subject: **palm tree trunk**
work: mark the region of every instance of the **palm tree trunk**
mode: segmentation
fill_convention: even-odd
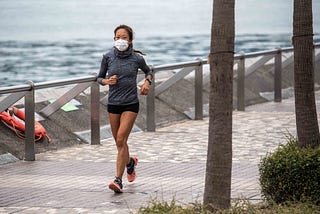
[[[319,145],[320,141],[316,107],[315,101],[314,84],[314,74],[313,51],[313,40],[312,5],[312,0],[294,0],[293,29],[294,62],[294,78],[295,100],[296,123],[298,139],[300,147],[308,145]]]
[[[208,206],[211,210],[220,209],[226,209],[230,207],[231,189],[232,155],[232,115],[233,107],[232,103],[233,83],[234,44],[234,39],[235,35],[234,28],[234,12],[235,0],[213,0],[213,9],[211,35],[211,47],[209,56],[210,70],[210,92],[209,115],[209,134],[205,184],[204,199],[204,204]]]

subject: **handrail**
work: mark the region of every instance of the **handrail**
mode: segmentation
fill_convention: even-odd
[[[31,89],[31,86],[28,84],[22,84],[24,85],[12,86],[4,87],[0,87],[0,94],[14,93],[19,92],[27,91]]]
[[[74,84],[83,83],[93,81],[97,80],[96,79],[96,74],[91,74],[93,75],[87,76],[74,78],[70,78],[62,80],[47,81],[43,82],[36,83],[32,83],[35,90],[36,89],[43,89],[47,88],[56,87]],[[0,94],[5,94],[19,92],[31,90],[31,88],[32,88],[30,84],[20,84],[22,85],[14,86],[0,87]]]
[[[207,63],[207,60],[200,60],[195,61],[192,61],[180,63],[177,63],[165,65],[154,67],[153,70],[155,72],[167,70],[173,70],[181,68],[190,67],[199,66],[199,65]]]
[[[99,112],[100,92],[99,85],[96,81],[97,75],[93,74],[88,76],[36,83],[30,82],[16,86],[0,87],[0,95],[5,94],[9,94],[6,98],[0,101],[0,112],[6,109],[19,100],[24,97],[25,101],[26,122],[26,129],[25,160],[35,160],[34,133],[35,91],[41,89],[77,84],[73,88],[63,95],[53,103],[47,106],[40,111],[44,116],[48,116],[86,89],[90,87],[91,91],[90,95],[91,97],[90,108],[95,110],[91,110],[91,144],[100,144],[100,133]],[[194,119],[202,119],[203,115],[202,90],[203,84],[202,80],[203,76],[203,65],[208,63],[207,59],[198,59],[194,61],[151,67],[155,74],[154,77],[156,81],[156,73],[160,71],[182,69],[179,71],[175,72],[174,76],[161,84],[152,84],[147,100],[147,131],[155,131],[155,98],[178,81],[195,70],[195,88],[195,111]],[[272,50],[249,53],[240,53],[234,55],[234,59],[238,65],[236,78],[237,82],[237,106],[238,110],[244,110],[244,91],[245,83],[246,69],[253,72],[268,61],[274,58],[274,86],[275,96],[274,100],[281,103],[281,74],[283,66],[286,66],[289,62],[282,62],[282,54],[291,52],[294,50],[292,46],[287,48],[279,48]],[[253,67],[246,68],[245,63],[245,59],[251,58],[264,56],[260,61],[253,65]],[[320,42],[314,45],[314,49],[320,48]],[[320,53],[314,55],[318,58]]]
[[[276,48],[273,50],[268,50],[255,52],[247,53],[241,53],[235,54],[234,59],[236,60],[240,59],[243,54],[245,58],[253,58],[264,55],[275,54],[279,51],[279,49],[284,53],[292,52],[295,49],[292,47],[283,47],[285,48]],[[316,48],[320,47],[320,43],[315,43],[314,46],[314,48]]]
[[[63,86],[67,85],[83,83],[94,81],[97,79],[96,74],[91,74],[93,75],[88,76],[73,78],[63,80],[45,81],[47,82],[34,83],[34,88],[37,89],[43,89],[47,88]]]

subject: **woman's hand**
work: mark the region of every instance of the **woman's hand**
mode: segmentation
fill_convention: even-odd
[[[150,85],[148,81],[145,81],[143,85],[141,86],[140,93],[142,95],[147,95],[149,92]]]
[[[107,79],[103,79],[102,83],[105,85],[115,85],[116,84],[118,79],[116,75],[115,75],[111,76],[111,77]]]

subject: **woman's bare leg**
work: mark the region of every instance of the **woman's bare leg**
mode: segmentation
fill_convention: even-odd
[[[127,143],[128,138],[134,124],[135,120],[137,116],[137,113],[127,111],[120,114],[122,115],[112,114],[110,112],[109,117],[112,131],[114,138],[115,139],[118,152],[116,164],[116,176],[121,179],[122,179],[124,171],[126,166],[129,162],[130,161],[128,144]]]

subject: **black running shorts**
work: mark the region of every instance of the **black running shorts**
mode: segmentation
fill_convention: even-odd
[[[126,105],[110,105],[109,103],[107,108],[109,113],[117,114],[121,114],[126,111],[129,111],[137,113],[139,112],[139,103],[134,103],[136,104]]]

